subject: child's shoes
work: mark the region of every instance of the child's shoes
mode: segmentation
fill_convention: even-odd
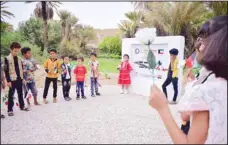
[[[120,94],[124,94],[124,91],[123,88],[120,92]]]
[[[53,103],[56,103],[57,101],[57,99],[55,98],[53,98]]]

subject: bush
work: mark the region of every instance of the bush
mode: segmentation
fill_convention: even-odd
[[[121,59],[121,56],[116,54],[109,54],[105,53],[107,54],[103,53],[105,54],[99,54],[98,57],[101,58],[110,58],[117,59]]]
[[[100,46],[98,46],[101,51],[101,52],[105,53],[114,54],[120,55],[121,53],[121,48],[122,42],[120,38],[116,36],[112,37],[108,37],[104,38],[104,40],[98,45]]]

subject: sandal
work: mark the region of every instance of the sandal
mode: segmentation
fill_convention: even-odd
[[[8,112],[8,116],[14,116],[14,113],[12,112]]]
[[[19,110],[25,111],[29,111],[29,108],[25,107]]]

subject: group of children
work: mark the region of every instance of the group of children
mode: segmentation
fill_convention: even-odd
[[[3,64],[1,68],[1,92],[5,89],[6,85],[9,87],[8,98],[8,116],[14,116],[13,110],[14,102],[14,94],[16,89],[17,91],[20,110],[25,111],[29,111],[30,103],[30,98],[26,96],[28,96],[28,92],[30,91],[34,99],[34,105],[40,105],[37,99],[38,93],[36,86],[35,79],[35,71],[40,68],[38,66],[32,57],[32,53],[30,48],[26,47],[22,48],[20,44],[16,42],[13,42],[10,47],[10,54],[4,58]],[[58,80],[59,74],[61,74],[63,94],[64,99],[67,101],[71,101],[70,92],[72,76],[71,72],[72,68],[75,75],[76,83],[76,99],[79,100],[81,96],[81,99],[87,99],[84,92],[87,70],[83,63],[85,58],[79,56],[77,59],[77,65],[73,68],[71,67],[70,62],[68,56],[63,56],[63,63],[57,57],[57,52],[54,48],[49,51],[50,58],[47,59],[44,64],[44,67],[46,74],[45,84],[43,94],[43,100],[44,104],[48,103],[47,97],[49,89],[50,84],[53,83],[53,103],[57,103],[57,98]],[[91,93],[91,97],[99,96],[101,95],[98,90],[99,64],[99,63],[96,59],[96,53],[91,53],[90,56],[89,66],[90,72],[89,76],[90,78]],[[21,49],[22,58],[21,59],[18,55]],[[24,98],[26,99],[28,106],[27,108],[24,102]],[[1,118],[4,118],[4,115],[1,115]],[[24,96],[22,95],[24,90]]]

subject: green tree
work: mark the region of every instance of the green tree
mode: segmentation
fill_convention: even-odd
[[[57,10],[58,5],[62,3],[58,2],[55,2],[41,1],[42,2],[38,2],[35,9],[34,10],[34,15],[38,18],[42,18],[43,22],[43,37],[44,47],[44,51],[43,51],[45,56],[46,56],[48,45],[48,24],[47,22],[48,20],[53,18],[54,13],[53,9]],[[26,3],[30,3],[32,2],[28,2]]]
[[[73,36],[74,38],[78,39],[78,40],[80,44],[79,46],[82,48],[82,51],[85,51],[86,47],[86,46],[90,40],[92,40],[96,38],[96,35],[94,30],[93,27],[92,27],[88,25],[77,25],[74,27]]]
[[[65,10],[60,10],[58,13],[59,19],[60,17],[61,27],[61,35],[62,39],[63,39],[65,35],[65,31],[67,24],[67,22],[70,16],[71,16],[70,12],[69,12]]]
[[[36,19],[36,18],[32,16],[28,20],[24,22],[20,22],[19,25],[18,29],[24,41],[28,41],[29,42],[33,45],[35,45],[41,48],[41,53],[43,52],[44,48],[44,46],[42,34],[42,22],[40,19]],[[59,22],[57,21],[52,20],[48,22],[48,28],[49,37],[48,41],[49,45],[49,48],[58,48],[61,40],[61,27]]]
[[[8,7],[4,5],[8,2],[6,1],[3,2],[0,2],[1,4],[1,22],[4,21],[4,17],[11,18],[11,17],[15,17],[14,14],[4,9],[8,8]]]
[[[39,19],[34,18],[36,17],[31,17],[26,21],[24,22],[20,22],[18,28],[19,31],[24,41],[27,41],[34,45],[36,45],[41,48],[42,53],[44,49],[44,46],[42,34],[42,21]]]
[[[227,15],[228,13],[228,2],[226,1],[208,1],[210,2],[205,2],[208,7],[213,11],[214,15],[214,16]]]
[[[121,55],[121,52],[122,42],[120,38],[116,36],[112,37],[108,37],[104,38],[104,40],[99,44],[99,48],[103,53],[107,53],[112,54]]]
[[[147,24],[148,23],[154,25],[154,22],[158,23],[168,34],[169,35],[181,35],[185,37],[185,55],[187,56],[191,54],[193,50],[194,38],[191,31],[192,30],[191,26],[196,24],[193,23],[195,22],[199,22],[199,18],[201,18],[206,15],[208,11],[202,2],[160,2],[162,3],[155,2],[147,3],[148,9],[145,20]]]
[[[10,51],[10,44],[15,41],[17,42],[21,42],[22,40],[22,38],[19,32],[17,31],[15,32],[6,32],[3,34],[1,34],[1,55],[4,56],[8,55]]]
[[[138,12],[135,11],[131,12],[125,13],[126,18],[128,18],[128,20],[125,20],[123,21],[119,24],[118,25],[119,28],[122,32],[125,38],[133,38],[136,32],[139,27],[140,22],[143,21],[144,21],[144,16],[142,12],[140,11]]]

